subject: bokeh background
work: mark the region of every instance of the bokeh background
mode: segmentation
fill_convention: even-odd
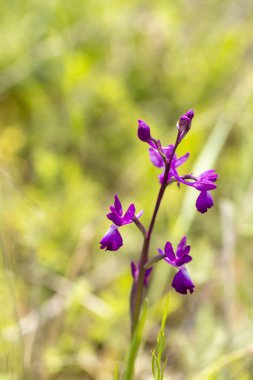
[[[141,237],[133,225],[123,228],[124,246],[118,253],[105,253],[99,249],[99,241],[110,225],[105,216],[116,192],[125,206],[134,201],[138,210],[145,210],[142,221],[147,224],[151,215],[158,190],[157,171],[150,163],[146,145],[136,138],[137,118],[145,120],[152,128],[152,134],[166,144],[173,143],[176,133],[175,125],[180,115],[193,107],[196,115],[190,132],[180,147],[180,153],[190,152],[191,156],[181,173],[215,168],[219,175],[218,188],[215,193],[215,206],[203,216],[195,211],[196,193],[190,189],[171,187],[166,193],[155,229],[151,249],[152,254],[169,239],[175,244],[186,233],[192,248],[193,261],[188,267],[196,286],[194,294],[186,296],[175,294],[170,287],[173,271],[163,262],[156,267],[150,292],[148,317],[142,345],[136,366],[136,380],[151,379],[151,354],[159,328],[166,297],[169,292],[169,312],[166,329],[168,362],[165,379],[253,380],[253,347],[252,269],[253,261],[253,133],[253,3],[249,0],[180,0],[176,1],[134,0],[125,1],[79,0],[65,1],[13,0],[0,3],[0,244],[1,257],[0,282],[0,356],[1,380],[37,379],[112,380],[116,362],[122,369],[129,338],[128,298],[131,281],[129,262],[140,253]]]

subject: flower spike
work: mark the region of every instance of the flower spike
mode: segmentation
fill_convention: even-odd
[[[144,226],[139,219],[143,212],[136,213],[135,205],[132,202],[127,209],[123,209],[121,202],[117,195],[114,196],[114,203],[110,206],[110,210],[107,216],[111,223],[110,227],[103,237],[100,242],[100,248],[106,251],[117,251],[123,244],[120,228],[126,225],[134,223],[143,237],[143,245],[138,259],[131,262],[132,284],[130,296],[131,333],[134,334],[138,325],[140,318],[144,300],[147,294],[149,286],[149,281],[153,267],[163,260],[177,270],[170,285],[179,293],[185,295],[194,292],[195,286],[188,272],[187,265],[193,260],[190,254],[191,248],[187,243],[187,239],[184,235],[174,249],[170,241],[167,241],[163,249],[158,248],[158,254],[150,259],[150,246],[152,235],[161,203],[167,187],[175,182],[178,186],[183,185],[194,188],[198,193],[196,204],[197,211],[203,214],[207,212],[213,205],[212,191],[216,190],[218,175],[214,169],[207,170],[196,176],[192,174],[181,174],[181,168],[189,157],[189,152],[179,157],[177,149],[181,142],[190,130],[194,116],[194,111],[191,109],[184,114],[180,116],[176,125],[177,129],[177,135],[173,144],[168,144],[163,146],[159,139],[155,139],[152,135],[150,126],[142,120],[138,120],[138,126],[137,133],[138,139],[149,145],[149,156],[152,164],[160,170],[159,178],[160,186],[150,221],[148,227]]]

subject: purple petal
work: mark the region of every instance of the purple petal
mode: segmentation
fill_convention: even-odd
[[[114,206],[111,205],[110,207],[110,211],[113,213],[117,213],[117,212]]]
[[[103,249],[111,251],[115,251],[119,249],[123,244],[123,241],[121,236],[116,226],[114,225],[112,225],[108,231],[106,233],[100,242],[101,246],[100,245],[100,249]]]
[[[142,209],[140,212],[136,214],[136,218],[138,219],[143,215],[144,211]]]
[[[183,255],[187,255],[190,251],[190,246],[186,246],[186,240],[187,240],[186,236],[184,236],[179,243],[177,247],[176,256],[179,258],[183,256]]]
[[[118,226],[121,226],[123,222],[122,218],[115,213],[112,212],[112,213],[107,214],[107,218],[112,221],[112,222]]]
[[[164,173],[162,173],[158,175],[158,177],[160,184],[162,184],[164,179]]]
[[[164,249],[164,252],[166,256],[165,260],[167,258],[171,261],[175,261],[176,259],[174,251],[171,243],[169,242],[167,242]]]
[[[194,186],[197,190],[201,191],[204,191],[213,190],[217,188],[217,187],[214,183],[210,181],[205,179],[206,180],[199,181],[198,179],[198,181],[194,183],[193,188]]]
[[[127,224],[132,222],[132,219],[135,213],[135,208],[134,204],[130,204],[130,205],[123,218],[123,224]]]
[[[115,199],[114,204],[115,209],[119,215],[122,215],[123,211],[121,203],[117,195],[115,195]]]
[[[158,151],[152,148],[149,148],[149,151],[150,159],[154,166],[158,167],[159,168],[164,167],[164,162]]]
[[[167,159],[169,160],[171,157],[173,150],[174,146],[171,144],[166,147],[163,147],[163,150],[165,154]]]
[[[197,180],[195,184],[194,183],[194,187],[200,191],[206,191],[215,189],[217,186],[213,183],[217,181],[218,175],[216,174],[214,169],[211,169],[204,172],[199,175]]]
[[[217,180],[218,176],[218,174],[214,172],[216,171],[214,169],[210,169],[200,174],[199,177],[200,180],[205,179],[209,180],[210,181],[215,182]]]
[[[182,294],[187,294],[188,289],[191,292],[189,293],[193,293],[195,287],[190,277],[186,268],[183,268],[179,270],[174,277],[172,283],[172,287],[178,292]]]
[[[176,159],[175,162],[174,167],[178,167],[182,165],[188,158],[190,154],[188,153],[184,154],[186,155],[179,157],[181,158]]]
[[[179,243],[178,242],[177,251],[176,253],[178,257],[182,256],[182,252],[183,253],[186,246],[186,242],[187,238],[186,236],[183,236]]]
[[[196,201],[196,206],[197,210],[201,213],[205,213],[207,210],[213,206],[213,200],[211,195],[210,192],[205,191],[201,191],[201,192]]]
[[[172,168],[171,169],[168,174],[166,182],[169,183],[169,182],[174,174],[175,172]],[[164,172],[162,173],[158,176],[160,184],[162,184],[164,180]]]
[[[192,257],[190,255],[186,254],[176,260],[176,266],[179,267],[191,261],[192,259]]]

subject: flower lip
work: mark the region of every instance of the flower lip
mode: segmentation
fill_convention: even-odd
[[[182,294],[187,294],[189,290],[191,294],[192,293],[193,293],[195,285],[193,283],[186,268],[183,268],[179,270],[174,277],[172,283],[172,287],[178,292]]]
[[[111,251],[115,251],[119,249],[123,244],[123,241],[121,236],[117,228],[117,226],[113,225],[112,225],[101,240],[100,243],[101,244],[100,249],[103,249]]]
[[[213,206],[213,200],[211,195],[209,191],[201,191],[196,201],[196,206],[197,210],[201,213],[204,213]]]

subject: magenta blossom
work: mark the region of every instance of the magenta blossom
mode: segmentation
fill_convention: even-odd
[[[174,252],[172,245],[169,241],[165,244],[164,253],[159,247],[158,251],[160,255],[165,255],[164,260],[174,267],[178,267],[183,265],[191,261],[193,259],[192,258],[189,254],[190,250],[190,246],[186,244],[186,236],[184,236],[178,244],[176,254]]]
[[[174,277],[172,283],[172,287],[174,287],[176,291],[182,294],[187,294],[188,289],[192,293],[195,287],[191,280],[189,275],[184,265],[191,261],[192,257],[189,254],[190,250],[190,246],[186,244],[186,237],[184,236],[179,243],[177,247],[176,253],[175,255],[171,242],[166,242],[164,250],[158,249],[159,254],[162,255],[165,261],[174,267],[178,268],[179,270]]]
[[[181,166],[188,159],[189,155],[189,153],[185,154],[185,155],[178,158],[174,153],[171,163],[170,171],[169,171],[167,179],[167,184],[173,177],[179,176],[177,172],[177,167]],[[163,168],[163,170],[165,170],[165,163],[158,150],[151,148],[149,148],[150,159],[154,166],[155,166],[159,168]],[[174,146],[171,144],[166,147],[162,147],[162,150],[165,156],[167,161],[170,161]],[[163,173],[159,175],[160,184],[161,183],[162,183],[164,179],[164,171],[163,172]]]
[[[118,228],[124,225],[132,223],[134,218],[139,219],[143,212],[139,212],[135,217],[135,208],[134,204],[130,204],[130,205],[123,216],[123,211],[121,203],[117,195],[115,195],[114,200],[114,205],[110,205],[110,209],[111,213],[107,214],[107,218],[113,222],[113,223],[100,242],[101,246],[99,248],[111,251],[115,251],[119,249],[123,245],[123,241],[121,236],[118,230]]]
[[[190,175],[187,176],[190,181],[185,180],[184,178],[179,176],[178,173],[175,173],[175,176],[178,181],[188,186],[193,187],[198,190],[201,191],[208,191],[216,189],[217,187],[215,183],[213,183],[217,181],[218,175],[213,168],[202,173],[197,177]]]
[[[135,213],[135,208],[134,204],[130,204],[125,214],[123,216],[123,211],[121,203],[117,195],[115,195],[115,197],[114,206],[110,206],[111,213],[107,214],[107,218],[112,221],[112,222],[118,226],[122,226],[126,224],[132,223],[132,219]]]
[[[210,191],[216,189],[217,187],[215,183],[217,181],[218,175],[213,168],[202,173],[197,177],[190,175],[186,176],[191,180],[187,182],[184,178],[179,176],[177,172],[174,173],[174,175],[178,181],[188,186],[193,187],[200,192],[200,193],[196,201],[196,207],[199,212],[204,213],[213,206],[213,200]]]
[[[217,186],[213,183],[217,181],[218,175],[216,174],[214,169],[210,169],[200,174],[197,178],[197,180],[193,185],[197,190],[204,191],[212,190],[216,188]]]

